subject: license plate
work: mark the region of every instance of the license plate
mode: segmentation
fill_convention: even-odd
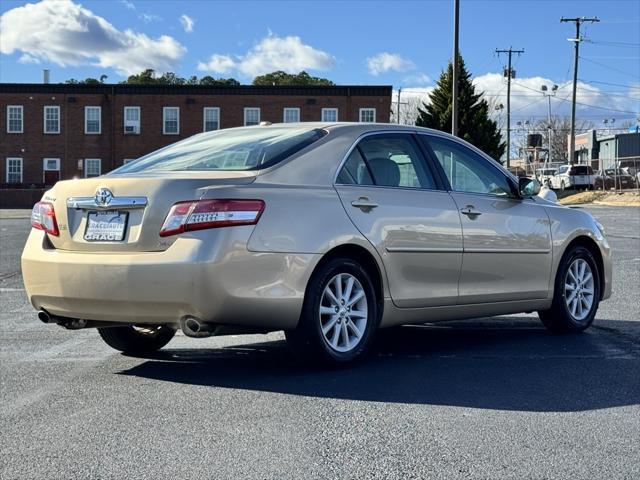
[[[85,241],[121,241],[124,239],[128,218],[128,212],[104,211],[106,212],[88,212],[87,222],[84,237]]]

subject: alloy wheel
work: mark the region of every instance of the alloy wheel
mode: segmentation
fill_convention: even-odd
[[[336,275],[329,281],[324,290],[320,301],[319,314],[320,325],[324,340],[331,349],[342,353],[351,351],[359,344],[363,337],[367,326],[368,318],[368,310],[366,293],[358,279],[353,275],[346,273],[341,273]]]
[[[592,270],[587,261],[581,258],[577,258],[572,263],[567,271],[564,290],[565,304],[572,317],[577,321],[581,321],[588,317],[594,301],[594,279]]]

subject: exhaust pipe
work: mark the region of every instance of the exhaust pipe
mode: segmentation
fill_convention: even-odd
[[[57,323],[57,322],[47,311],[42,309],[42,310],[38,311],[37,316],[39,320],[46,324],[53,323]]]
[[[86,327],[88,323],[86,319],[82,319],[62,317],[52,315],[44,309],[38,310],[37,316],[39,320],[46,324],[57,324],[71,330],[81,329]]]
[[[203,338],[215,335],[215,334],[219,326],[204,323],[198,318],[191,316],[186,316],[181,319],[180,322],[181,329],[186,336],[197,338]]]

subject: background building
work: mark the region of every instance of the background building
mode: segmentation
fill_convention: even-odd
[[[612,168],[618,165],[620,161],[632,159],[636,159],[640,160],[640,133],[636,132],[618,133],[609,133],[599,134],[595,129],[575,136],[575,146],[576,162],[582,164],[588,164],[592,166],[594,170]]]
[[[45,187],[63,179],[97,176],[154,150],[199,132],[255,124],[265,120],[274,123],[320,121],[389,122],[392,86],[227,86],[173,85],[169,86],[110,84],[90,85],[48,84],[0,84],[0,206],[29,206],[39,200]]]

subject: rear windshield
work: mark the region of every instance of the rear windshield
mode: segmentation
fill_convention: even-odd
[[[168,146],[128,163],[112,172],[119,174],[126,173],[180,171],[252,170],[267,168],[283,160],[323,137],[327,132],[323,130],[298,127],[253,127],[246,128],[223,130],[196,135]]]
[[[590,166],[586,166],[582,165],[584,166],[573,166],[572,169],[571,173],[574,175],[589,175],[593,174],[593,170]]]

